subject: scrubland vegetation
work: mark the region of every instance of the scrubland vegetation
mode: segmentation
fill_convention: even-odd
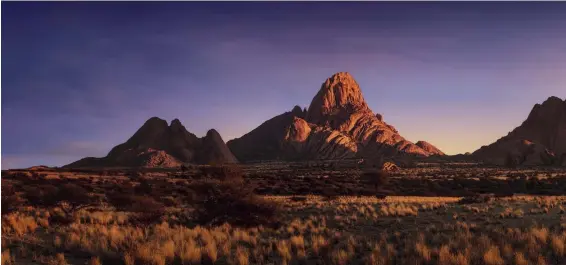
[[[389,174],[337,168],[292,168],[288,165],[277,166],[192,168],[185,168],[181,171],[111,172],[80,171],[2,172],[2,264],[309,264],[564,264],[566,260],[566,196],[537,195],[537,189],[552,185],[555,192],[566,177],[564,171],[549,169],[505,169],[455,166],[443,168],[427,167],[406,168]],[[407,186],[414,191],[426,192],[431,196],[405,196],[407,192],[398,192],[402,178],[419,180]],[[434,193],[464,183],[468,186],[453,190],[454,196]],[[480,192],[491,189],[483,185],[498,183],[498,189],[509,188],[504,192]],[[284,181],[292,183],[283,195],[268,190],[277,190]],[[307,187],[317,192],[297,192]],[[522,178],[525,188],[514,182]]]

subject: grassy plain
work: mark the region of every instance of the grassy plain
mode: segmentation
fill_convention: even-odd
[[[278,226],[257,225],[240,227],[228,224],[214,225],[199,225],[192,221],[193,206],[183,198],[189,195],[182,193],[196,177],[176,172],[147,172],[136,176],[126,173],[34,172],[44,178],[89,185],[89,192],[101,200],[96,205],[77,210],[67,222],[58,222],[54,216],[66,215],[60,207],[41,207],[24,204],[10,213],[2,213],[2,264],[242,264],[502,264],[566,264],[566,196],[519,194],[500,196],[486,202],[460,203],[462,196],[405,196],[394,194],[381,199],[371,196],[349,195],[305,195],[301,192],[289,195],[262,194],[261,199],[278,206]],[[141,178],[151,180],[150,185],[156,189],[167,189],[158,199],[163,203],[163,214],[152,223],[133,222],[133,212],[119,210],[106,202],[105,195],[117,185],[138,187]],[[388,189],[392,193],[399,189],[397,177],[419,178],[419,172],[432,172],[430,178],[441,179],[459,170],[469,178],[482,178],[510,180],[522,174],[534,174],[530,170],[514,171],[479,168],[467,169],[449,168],[442,171],[428,168],[404,169],[393,176]],[[245,180],[247,184],[267,181],[265,176],[281,179],[295,178],[296,181],[311,177],[322,183],[330,177],[332,190],[339,189],[341,180],[333,180],[337,176],[343,176],[355,171],[299,169],[299,174],[255,171],[247,168]],[[3,172],[2,188],[13,186],[16,195],[24,185],[15,172]],[[558,170],[535,170],[535,179],[543,185],[545,180],[562,178],[564,173]],[[259,184],[255,190],[265,187]],[[420,174],[425,179],[429,174]]]

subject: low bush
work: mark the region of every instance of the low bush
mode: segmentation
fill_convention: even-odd
[[[11,213],[15,211],[22,205],[24,200],[17,194],[14,187],[10,184],[2,184],[1,189],[1,211],[2,215],[5,215]]]
[[[139,180],[139,185],[135,186],[134,191],[136,194],[141,195],[147,195],[152,194],[153,190],[152,184],[147,179],[143,178],[142,178],[140,179]]]
[[[51,207],[55,206],[58,202],[57,197],[58,192],[59,192],[58,188],[52,185],[48,184],[41,185],[24,187],[23,197],[25,198],[29,205],[33,206],[44,207]]]
[[[223,181],[227,181],[231,182],[238,181],[243,181],[243,177],[244,173],[241,167],[237,165],[225,165],[221,166],[210,166],[201,168],[202,175],[206,177]]]
[[[277,205],[258,196],[253,193],[254,188],[253,185],[245,185],[243,182],[211,180],[202,180],[191,185],[190,187],[194,192],[196,198],[194,202],[196,209],[195,211],[197,222],[204,224],[216,225],[225,223],[229,223],[233,225],[246,227],[260,225],[277,225],[276,218],[278,210]]]
[[[390,176],[390,175],[387,171],[381,170],[372,169],[364,171],[361,177],[361,182],[364,184],[372,186],[377,194],[384,186],[388,184]]]
[[[134,215],[130,220],[135,222],[142,223],[152,223],[158,221],[165,212],[165,206],[151,197],[138,195],[134,195],[118,193],[114,193],[107,196],[108,202],[118,210],[120,211],[124,211],[133,213]]]
[[[476,195],[464,197],[457,202],[460,204],[465,204],[484,203],[488,203],[492,201],[493,201],[494,197],[493,195],[485,194],[476,194]]]
[[[91,196],[83,187],[70,183],[65,183],[58,188],[50,184],[46,184],[24,188],[23,197],[29,205],[36,207],[45,207],[43,208],[59,207],[65,215],[51,220],[49,222],[64,224],[71,222],[76,212],[81,209],[98,204],[96,197]]]

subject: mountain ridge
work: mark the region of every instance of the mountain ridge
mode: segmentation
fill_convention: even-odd
[[[151,117],[125,142],[112,148],[106,156],[101,158],[89,157],[84,158],[64,166],[68,168],[81,167],[176,167],[186,163],[196,163],[205,164],[216,163],[220,164],[225,163],[237,163],[237,160],[230,151],[216,130],[210,129],[204,137],[200,138],[188,131],[178,119],[173,119],[169,125],[166,121],[157,117]]]
[[[512,163],[525,165],[552,164],[557,164],[562,165],[566,163],[566,101],[555,96],[551,96],[542,103],[534,105],[526,119],[517,127],[491,144],[482,146],[471,155],[476,159],[490,163],[502,165],[508,163]]]
[[[395,128],[384,121],[382,115],[374,113],[369,107],[363,96],[361,89],[351,74],[347,72],[338,72],[325,80],[311,101],[306,113],[297,106],[293,110],[277,116],[263,123],[241,137],[230,140],[227,144],[237,158],[242,161],[255,160],[261,160],[261,156],[253,156],[254,150],[264,149],[267,143],[265,139],[270,137],[269,143],[270,149],[261,151],[269,153],[266,157],[285,160],[300,157],[311,159],[332,159],[374,156],[376,152],[387,156],[402,155],[428,156],[442,153],[427,151],[402,137]]]

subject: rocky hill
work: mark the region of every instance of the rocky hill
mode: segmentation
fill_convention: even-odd
[[[556,97],[550,97],[541,104],[536,104],[525,121],[507,135],[487,146],[483,146],[472,154],[477,159],[489,163],[501,165],[511,163],[522,165],[539,165],[543,164],[550,165],[566,165],[566,101]]]
[[[306,112],[297,106],[291,111],[272,118],[242,137],[228,141],[228,146],[238,159],[242,161],[280,159],[336,159],[362,157],[406,155],[425,156],[443,154],[438,149],[429,144],[422,147],[404,139],[395,128],[384,121],[382,115],[373,113],[366,102],[358,84],[350,74],[345,72],[341,72],[333,75],[324,82]]]
[[[146,121],[142,127],[130,138],[126,142],[112,148],[107,156],[101,158],[87,157],[65,166],[69,168],[88,167],[177,167],[184,163],[196,163],[200,164],[219,163],[236,163],[237,161],[224,142],[217,131],[213,129],[209,130],[205,137],[199,138],[187,131],[178,119],[173,120],[169,126],[166,121],[156,117],[153,117]]]
[[[440,150],[431,144],[425,141],[419,141],[415,144],[419,147],[426,151],[430,154],[433,155],[437,155],[444,156],[445,154]]]

